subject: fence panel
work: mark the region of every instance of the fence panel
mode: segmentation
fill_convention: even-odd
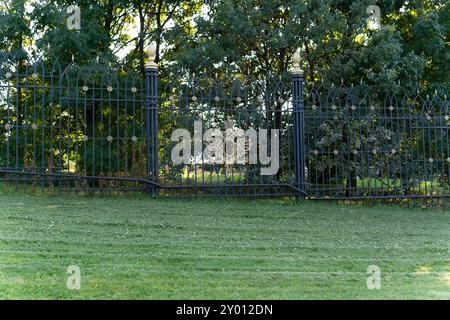
[[[362,86],[347,88],[343,86],[324,88],[320,86],[314,88],[308,93],[305,106],[307,174],[307,192],[310,197],[333,199],[380,199],[445,198],[449,196],[449,176],[450,154],[448,137],[449,125],[449,105],[447,100],[438,96],[423,98],[419,95],[411,97],[400,88],[381,88]]]
[[[293,111],[290,93],[290,83],[282,81],[278,78],[269,78],[264,81],[251,81],[179,76],[166,84],[160,96],[159,110],[160,168],[160,182],[170,193],[195,193],[219,195],[294,195],[298,193],[294,184],[294,142]],[[172,135],[176,129],[183,130],[191,140],[189,159],[181,163],[173,163],[173,151],[182,139],[173,139]],[[280,156],[269,163],[263,157],[269,157]],[[268,141],[267,147],[261,145],[262,138]],[[211,150],[219,151],[223,157],[213,153]],[[273,169],[274,172],[262,173]]]
[[[80,191],[99,190],[141,190],[143,187],[139,180],[146,180],[146,154],[145,111],[144,107],[145,89],[143,81],[130,75],[119,77],[117,72],[103,66],[82,67],[72,64],[63,70],[57,62],[50,66],[39,63],[29,64],[10,57],[1,61],[0,72],[0,124],[2,132],[0,139],[0,172],[4,181],[31,182],[35,185]]]

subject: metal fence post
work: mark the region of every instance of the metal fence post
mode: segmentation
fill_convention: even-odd
[[[150,61],[145,67],[146,102],[146,134],[147,168],[147,174],[150,180],[157,183],[159,167],[158,166],[158,65],[154,62],[155,54],[155,48],[151,45],[147,50],[150,60]],[[158,191],[156,187],[152,187],[152,191],[153,195],[156,195]]]
[[[295,147],[294,151],[295,171],[295,184],[300,194],[306,196],[305,175],[305,156],[304,133],[304,120],[303,97],[303,83],[304,79],[303,75],[304,73],[300,66],[300,52],[298,49],[293,57],[293,69],[291,70],[292,80],[293,109],[294,117],[294,135]]]

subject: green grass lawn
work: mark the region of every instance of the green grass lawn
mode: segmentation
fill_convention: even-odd
[[[89,298],[122,299],[337,299],[385,298],[390,299],[423,298],[450,299],[450,212],[443,210],[404,209],[392,207],[377,207],[347,206],[324,202],[299,202],[280,200],[210,199],[153,199],[135,196],[127,197],[92,197],[32,195],[2,191],[0,195],[0,298],[15,299],[85,299]],[[368,265],[378,265],[382,270],[380,290],[368,290],[366,283]],[[80,266],[82,278],[80,290],[69,290],[66,286],[68,265]]]

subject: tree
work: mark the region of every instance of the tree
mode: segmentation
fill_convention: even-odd
[[[450,75],[449,71],[450,59],[449,40],[450,42],[450,5],[448,1],[432,0],[416,0],[412,1],[396,1],[388,5],[389,1],[383,1],[385,10],[389,10],[385,20],[389,23],[395,25],[395,27],[401,34],[403,41],[405,52],[412,53],[421,57],[426,63],[423,64],[424,70],[420,77],[421,86],[427,89],[429,93],[433,92],[437,90],[443,93],[448,92],[450,85]]]
[[[5,0],[0,2],[0,24],[2,27],[0,30],[0,51],[6,51],[12,54],[17,54],[17,52],[23,51],[24,47],[31,41],[31,31],[29,25],[29,17],[26,12],[26,3],[29,1],[23,0]]]
[[[146,58],[145,46],[150,42],[154,42],[156,49],[155,63],[159,63],[161,59],[161,53],[163,45],[172,45],[165,37],[167,32],[170,28],[170,24],[182,25],[201,9],[201,1],[195,0],[160,0],[151,2],[140,0],[131,0],[133,12],[138,18],[139,28],[138,36],[129,40],[129,42],[135,42],[135,49],[127,56],[127,60],[132,63],[138,60],[139,70],[143,75]]]

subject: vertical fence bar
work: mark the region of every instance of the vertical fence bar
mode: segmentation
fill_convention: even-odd
[[[305,156],[304,133],[304,119],[303,96],[303,71],[300,67],[300,52],[298,50],[292,58],[294,67],[291,72],[292,78],[293,111],[294,115],[294,139],[295,183],[297,189],[302,195],[306,195],[305,189]]]
[[[145,67],[146,102],[146,132],[147,174],[152,182],[157,182],[159,168],[158,167],[158,67],[154,60],[155,54],[154,50],[150,48],[148,51],[150,58],[150,62]],[[154,187],[152,187],[152,194],[156,195],[158,190]]]

